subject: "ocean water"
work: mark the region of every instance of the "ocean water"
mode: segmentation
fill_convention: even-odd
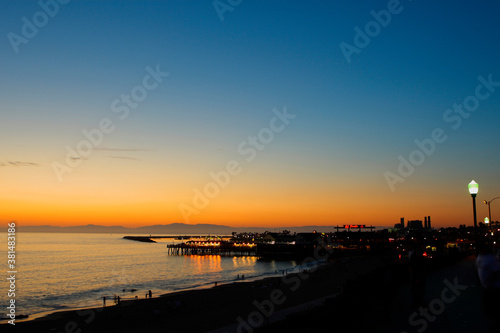
[[[46,312],[82,307],[102,305],[102,296],[111,297],[116,294],[123,299],[144,298],[149,289],[153,292],[153,297],[170,292],[193,288],[212,287],[216,280],[219,284],[237,281],[237,275],[245,275],[245,280],[278,275],[284,270],[291,271],[301,269],[296,261],[262,260],[254,256],[221,256],[217,255],[191,256],[168,255],[166,246],[175,242],[171,239],[156,243],[144,243],[122,239],[124,235],[116,234],[40,233],[16,233],[16,315],[27,314],[31,316]],[[0,317],[6,314],[8,283],[4,277],[1,284]],[[7,236],[0,239],[0,252],[5,253],[4,272],[8,271],[7,266]],[[113,304],[111,298],[107,304]]]

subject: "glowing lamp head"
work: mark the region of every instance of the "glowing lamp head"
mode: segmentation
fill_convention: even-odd
[[[474,196],[475,195],[478,193],[478,185],[473,179],[468,185],[469,193]]]
[[[484,223],[487,224],[489,224],[490,221],[488,217],[485,217],[484,219]]]

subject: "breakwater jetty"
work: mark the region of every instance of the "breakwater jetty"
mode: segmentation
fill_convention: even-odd
[[[143,236],[124,236],[123,238],[125,239],[137,241],[142,242],[155,242],[151,237]]]

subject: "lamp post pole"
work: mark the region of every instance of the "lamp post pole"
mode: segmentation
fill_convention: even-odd
[[[491,222],[491,215],[490,202],[492,201],[484,201],[488,206],[488,217]]]
[[[488,205],[488,211],[489,215],[488,215],[490,223],[490,227],[492,223],[491,215],[491,211],[490,206],[491,202],[495,200],[495,199],[499,199],[500,197],[496,197],[488,201],[484,200],[484,203]]]
[[[468,188],[470,193],[472,197],[473,207],[474,227],[474,232],[475,246],[476,256],[478,253],[478,246],[477,229],[477,225],[476,204],[476,198],[478,191],[478,184],[473,180],[469,183]]]

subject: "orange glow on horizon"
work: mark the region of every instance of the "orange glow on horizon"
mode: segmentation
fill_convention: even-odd
[[[10,169],[5,173],[20,180],[16,183],[7,177],[4,183],[5,191],[0,196],[3,208],[0,219],[6,221],[16,221],[23,225],[40,225],[71,226],[93,224],[107,226],[135,227],[173,223],[226,225],[232,227],[247,227],[280,228],[314,225],[321,226],[331,226],[347,224],[360,224],[392,227],[402,216],[407,221],[431,216],[433,227],[468,225],[472,223],[470,196],[464,186],[441,191],[438,196],[428,192],[424,183],[414,187],[402,187],[395,193],[391,193],[382,182],[364,184],[363,191],[349,185],[349,181],[341,177],[323,179],[324,175],[310,175],[296,181],[287,176],[276,180],[268,175],[249,172],[235,178],[226,188],[220,189],[216,196],[196,202],[194,189],[202,189],[210,178],[188,179],[185,183],[174,177],[154,177],[161,172],[153,174],[112,175],[91,170],[88,176],[69,178],[63,183],[55,182],[53,176],[45,171],[38,175],[18,169]],[[482,199],[478,198],[478,219],[482,220],[481,215],[487,216],[487,206],[479,204]],[[180,208],[181,204],[191,207],[192,212],[185,220]],[[342,193],[335,192],[334,188],[342,188]]]

